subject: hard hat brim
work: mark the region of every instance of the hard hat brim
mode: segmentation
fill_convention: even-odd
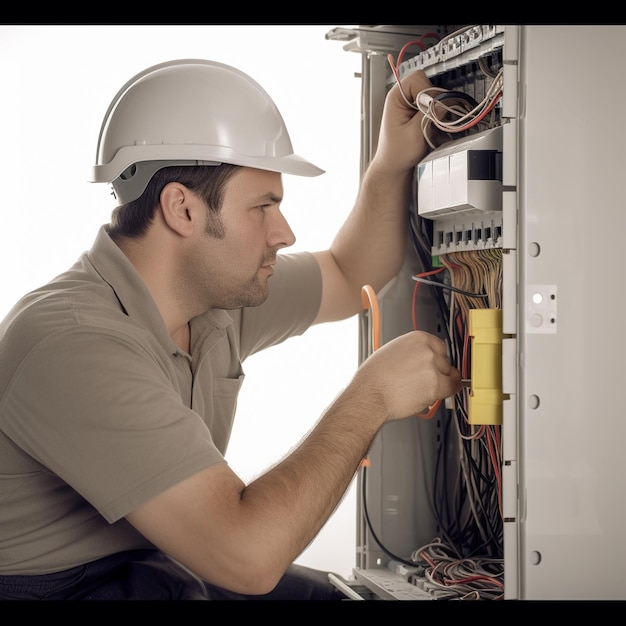
[[[235,154],[228,148],[217,146],[200,146],[196,145],[180,146],[157,145],[150,147],[151,158],[147,161],[166,161],[170,160],[179,162],[187,160],[192,164],[202,164],[203,160],[209,163],[227,163],[241,166],[299,176],[312,177],[321,175],[325,171],[296,154],[277,157],[259,157]],[[113,182],[130,166],[136,163],[146,161],[145,156],[141,147],[129,146],[120,149],[110,163],[93,166],[90,182]]]

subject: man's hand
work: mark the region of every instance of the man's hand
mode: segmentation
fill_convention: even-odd
[[[423,70],[416,70],[403,78],[400,85],[396,83],[388,93],[385,102],[377,151],[375,157],[378,167],[399,172],[412,169],[426,155],[428,148],[421,127],[423,114],[417,110],[415,103],[416,98],[419,92],[433,86]]]
[[[417,415],[438,401],[452,396],[462,389],[461,375],[458,369],[452,365],[448,357],[446,343],[434,335],[421,331],[411,331],[390,341],[371,354],[361,365],[354,378],[354,383],[363,396],[371,395],[372,403],[383,409],[376,414],[388,420],[397,420]]]

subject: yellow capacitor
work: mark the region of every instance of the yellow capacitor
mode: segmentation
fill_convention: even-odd
[[[469,333],[471,341],[471,384],[469,396],[468,419],[470,424],[501,425],[503,409],[502,374],[502,309],[469,309]]]

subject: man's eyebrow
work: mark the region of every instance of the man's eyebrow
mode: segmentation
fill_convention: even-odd
[[[282,201],[282,196],[279,196],[271,192],[262,195],[258,197],[257,202],[267,202],[275,204],[280,204]]]

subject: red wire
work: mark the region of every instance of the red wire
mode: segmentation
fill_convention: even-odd
[[[433,38],[437,40],[438,42],[441,38],[441,36],[437,33],[433,31],[432,31],[425,33],[420,37],[418,41],[421,42],[425,39],[428,38]]]
[[[415,281],[415,285],[413,293],[412,310],[412,321],[414,330],[417,330],[416,303],[417,297],[417,290],[419,286],[419,281]],[[417,277],[422,278],[431,275],[439,273],[445,270],[445,267],[441,267],[425,272],[416,275]]]
[[[501,478],[499,444],[499,436],[496,436],[497,427],[487,428],[486,435],[487,433],[487,442],[490,456],[492,463],[497,484],[498,504],[501,517],[503,517],[502,502],[502,489]],[[498,442],[497,445],[494,445],[494,440]]]
[[[418,413],[417,416],[424,419],[431,419],[435,415],[441,404],[441,400],[437,400],[426,412]],[[417,330],[416,308],[417,290],[419,285],[419,281],[416,281],[414,289],[412,307],[412,317],[414,330]],[[439,273],[445,270],[445,267],[441,267],[415,275],[419,278]]]

